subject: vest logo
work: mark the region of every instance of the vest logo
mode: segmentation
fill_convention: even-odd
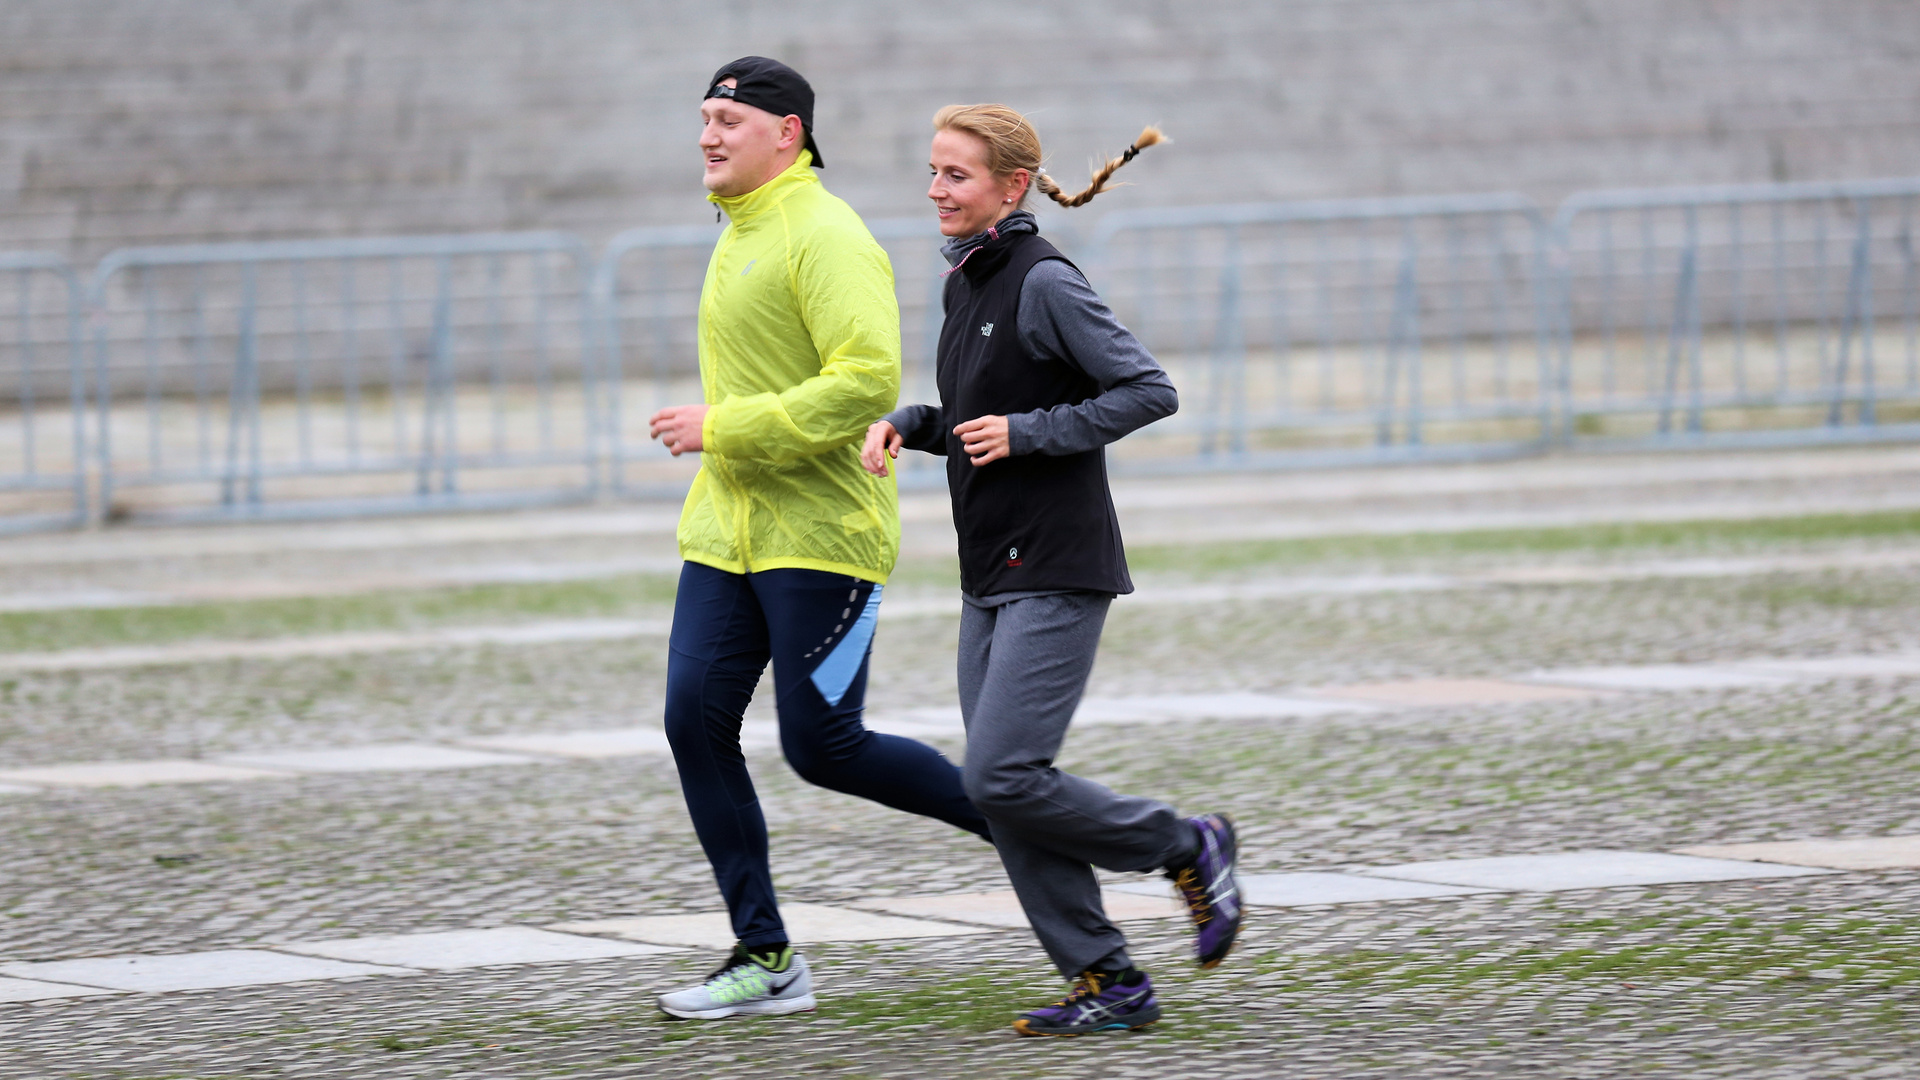
[[[740,276],[744,277],[749,273],[755,263],[757,263],[757,258],[749,261],[745,268],[741,271]]]
[[[994,328],[994,323],[988,322],[980,328],[981,335],[985,337],[990,337]]]
[[[1007,561],[1007,566],[1012,567],[1018,567],[1022,565],[1022,560],[1017,547],[1010,547],[1008,552]]]

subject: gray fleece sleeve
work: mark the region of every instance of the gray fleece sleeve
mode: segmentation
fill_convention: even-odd
[[[944,421],[941,407],[936,405],[918,404],[902,406],[885,415],[882,419],[893,424],[903,441],[903,448],[945,456],[947,427]]]
[[[1060,456],[1088,451],[1108,444],[1178,410],[1177,393],[1168,375],[1140,342],[1117,319],[1078,270],[1062,260],[1050,259],[1035,264],[1022,284],[1018,328],[1022,344],[1031,355],[1067,363],[1093,379],[1102,392],[1085,402],[1008,416],[1010,453]]]

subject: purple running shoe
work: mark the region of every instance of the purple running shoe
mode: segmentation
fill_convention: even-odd
[[[1013,1028],[1023,1036],[1073,1036],[1108,1031],[1138,1029],[1161,1019],[1161,1011],[1154,997],[1150,978],[1136,969],[1122,974],[1085,972],[1067,997],[1050,1005],[1025,1013],[1013,1022]]]
[[[1199,833],[1199,847],[1192,863],[1167,869],[1166,876],[1172,880],[1187,905],[1197,933],[1195,951],[1199,966],[1206,970],[1217,966],[1232,949],[1241,923],[1243,910],[1235,869],[1238,848],[1233,823],[1226,814],[1209,814],[1189,819]]]

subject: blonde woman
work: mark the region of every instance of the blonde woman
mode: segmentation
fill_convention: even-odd
[[[1132,964],[1122,933],[1105,917],[1095,870],[1167,872],[1188,902],[1198,931],[1196,955],[1203,968],[1218,964],[1231,948],[1240,922],[1233,825],[1223,814],[1184,818],[1166,803],[1121,794],[1053,766],[1090,672],[1108,607],[1115,596],[1132,591],[1104,464],[1104,445],[1177,410],[1176,389],[1152,356],[1115,318],[1078,270],[1042,237],[1023,202],[1035,188],[1065,207],[1081,206],[1103,190],[1114,171],[1161,137],[1150,127],[1126,153],[1098,170],[1087,190],[1069,196],[1044,173],[1039,138],[1024,116],[1000,104],[943,108],[934,119],[930,189],[950,262],[936,366],[940,404],[899,408],[868,429],[861,462],[878,476],[903,447],[945,456],[962,572],[963,608],[957,669],[968,742],[962,780],[968,797],[991,824],[993,840],[1035,933],[1061,973],[1075,985],[1066,998],[1018,1017],[1013,1026],[1026,1035],[1067,1035],[1142,1027],[1161,1017],[1149,977]]]

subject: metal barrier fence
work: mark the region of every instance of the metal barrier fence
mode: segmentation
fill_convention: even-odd
[[[1183,393],[1183,412],[1117,448],[1121,470],[1472,459],[1567,447],[1731,445],[1920,437],[1920,266],[1915,247],[1916,180],[1589,192],[1570,197],[1551,220],[1518,194],[1119,211],[1103,218],[1085,245],[1056,217],[1045,228],[1170,370]],[[646,417],[660,405],[698,400],[697,305],[717,226],[629,230],[593,260],[575,236],[546,233],[137,248],[107,255],[85,290],[62,261],[38,254],[0,255],[0,362],[0,530],[71,524],[93,517],[253,517],[524,504],[678,489],[686,473],[646,438]],[[935,222],[916,217],[868,223],[892,258],[902,318],[903,400],[932,401],[943,264]],[[936,463],[907,458],[906,480],[938,483]]]
[[[1543,219],[1522,195],[1496,195],[1354,200],[1118,212],[1101,221],[1089,263],[1098,288],[1183,387],[1182,413],[1156,431],[1189,434],[1204,465],[1505,455],[1543,446],[1551,428],[1551,363],[1545,326]]]
[[[1610,191],[1575,194],[1562,205],[1552,225],[1559,263],[1558,390],[1561,441],[1587,445],[1786,443],[1920,437],[1920,355],[1916,351],[1920,306],[1914,227],[1920,180]]]
[[[124,249],[107,256],[94,275],[90,296],[100,498],[111,514],[256,517],[505,505],[583,497],[598,490],[601,459],[586,283],[588,256],[578,239],[558,232]],[[141,506],[128,489],[181,489]]]
[[[0,392],[0,490],[14,494],[17,503],[0,512],[0,532],[83,524],[88,515],[84,374],[80,356],[82,299],[79,281],[70,267],[56,256],[30,253],[0,253],[0,297],[9,302],[0,305],[0,377],[6,381]]]

